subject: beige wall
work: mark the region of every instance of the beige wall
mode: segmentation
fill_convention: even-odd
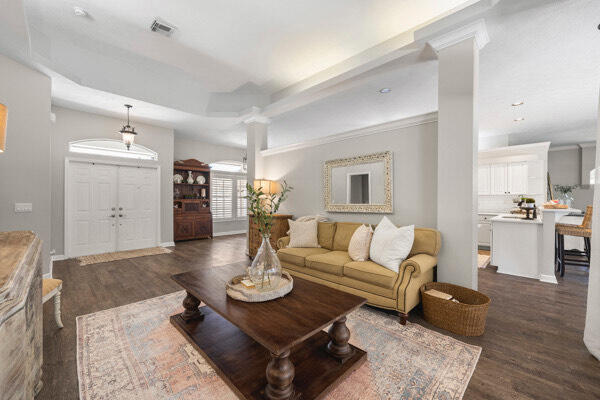
[[[0,54],[0,103],[7,105],[8,113],[6,151],[0,154],[0,231],[19,230],[32,230],[43,240],[43,273],[49,272],[51,231],[50,226],[50,209],[51,205],[50,190],[51,185],[50,162],[50,130],[51,82],[49,78]],[[32,203],[32,213],[14,213],[14,206],[16,202]]]
[[[389,217],[394,223],[403,225],[412,224],[423,227],[436,227],[437,165],[437,123],[427,123],[421,125],[397,129],[383,133],[376,134],[280,153],[265,157],[265,174],[268,179],[285,179],[294,189],[291,193],[288,200],[282,207],[282,211],[293,214],[295,218],[304,215],[322,214],[335,221],[353,221],[369,223],[378,223],[384,215],[378,214],[327,213],[324,208],[322,181],[322,173],[323,163],[327,160],[361,155],[389,150],[393,152],[393,195],[394,211]]]
[[[579,209],[584,210],[587,205],[592,205],[593,199],[594,187],[589,185],[589,171],[594,168],[595,160],[595,146],[581,148],[578,146],[571,146],[567,148],[558,149],[549,151],[548,156],[548,171],[550,174],[552,184],[569,185],[583,185],[573,190],[573,196],[574,200],[573,207]]]
[[[123,124],[123,120],[54,106],[52,110],[56,116],[56,120],[52,127],[52,247],[57,255],[64,255],[64,169],[65,157],[69,156],[85,158],[85,155],[68,153],[68,142],[76,140],[100,138],[119,139],[117,132]],[[158,152],[161,171],[161,243],[173,242],[173,211],[172,207],[173,191],[172,179],[174,139],[173,130],[134,122],[132,123],[139,135],[135,138],[137,143]]]
[[[206,163],[228,160],[238,161],[242,161],[242,156],[245,150],[246,149],[211,144],[193,139],[176,137],[174,144],[174,160],[181,160],[193,158]]]

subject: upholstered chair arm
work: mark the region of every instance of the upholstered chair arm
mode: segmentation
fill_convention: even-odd
[[[290,241],[290,237],[289,236],[285,236],[280,238],[277,240],[277,249],[281,249],[287,247]]]
[[[403,271],[407,269],[407,268],[411,269],[413,273],[413,277],[417,277],[422,273],[428,272],[427,271],[434,268],[437,263],[437,257],[432,256],[427,254],[421,253],[422,254],[417,254],[403,261],[400,267],[399,271],[399,275],[402,275]]]

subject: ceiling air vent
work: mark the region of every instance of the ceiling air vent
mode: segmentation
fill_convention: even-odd
[[[171,35],[176,28],[175,26],[169,24],[164,21],[159,19],[160,18],[156,18],[153,22],[151,26],[151,31],[156,32],[165,36],[171,36]]]

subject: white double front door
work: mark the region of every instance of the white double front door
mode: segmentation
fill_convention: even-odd
[[[70,257],[151,247],[158,245],[158,221],[159,185],[157,168],[133,167],[86,162],[68,161],[66,177],[66,226],[65,243],[66,255]]]

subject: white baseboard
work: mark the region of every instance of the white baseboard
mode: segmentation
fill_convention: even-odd
[[[558,284],[557,280],[555,276],[556,275],[548,275],[540,274],[539,279],[542,282],[556,284]]]
[[[236,231],[231,231],[223,232],[213,233],[213,237],[222,236],[234,235],[239,234],[244,234],[248,231],[246,230],[238,230]]]
[[[175,244],[172,240],[171,242],[167,242],[161,243],[158,245],[161,247],[171,247],[175,246]]]
[[[63,255],[51,255],[49,263],[49,272],[45,274],[43,274],[43,278],[45,279],[52,278],[53,276],[53,264],[55,261],[59,261],[67,259],[67,257]]]

